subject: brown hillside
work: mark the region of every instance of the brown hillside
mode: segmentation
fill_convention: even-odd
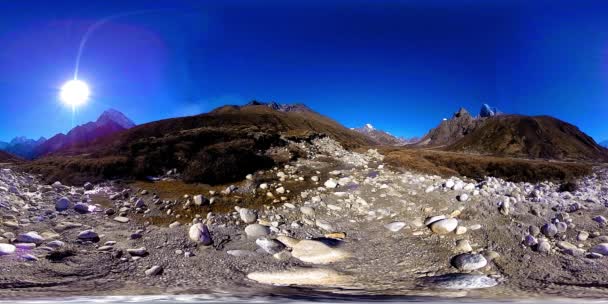
[[[244,107],[232,106],[224,106],[209,113],[188,117],[168,119],[140,125],[128,130],[100,139],[89,145],[77,147],[30,163],[25,168],[43,174],[49,181],[58,180],[69,183],[81,183],[88,180],[97,180],[108,178],[142,177],[161,174],[175,167],[183,174],[186,181],[217,184],[241,179],[248,173],[275,165],[277,161],[264,152],[273,146],[281,146],[285,144],[283,138],[288,137],[303,139],[309,139],[315,136],[327,135],[339,141],[346,147],[351,148],[374,144],[364,136],[346,128],[335,121],[309,110],[303,110],[288,112],[276,110],[266,105],[249,105]]]
[[[448,146],[444,150],[470,153],[496,155],[501,156],[541,159],[568,160],[608,161],[608,152],[600,146],[590,137],[581,131],[575,126],[552,117],[543,116],[502,115],[485,119],[471,132],[456,142]]]

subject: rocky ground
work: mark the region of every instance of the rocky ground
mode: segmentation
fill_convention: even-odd
[[[39,177],[18,171],[5,164],[0,173],[0,294],[2,298],[83,295],[109,295],[169,293],[294,294],[399,295],[491,298],[560,297],[608,297],[608,233],[607,229],[608,169],[597,167],[592,175],[578,180],[576,184],[538,183],[513,183],[490,177],[480,181],[461,177],[444,178],[411,172],[399,173],[383,166],[383,156],[373,149],[364,154],[347,151],[327,137],[308,143],[293,143],[289,150],[298,149],[307,155],[283,167],[250,174],[240,183],[218,187],[182,184],[174,170],[153,182],[85,184],[81,187],[41,184]]]

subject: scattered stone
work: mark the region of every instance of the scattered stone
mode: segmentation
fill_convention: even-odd
[[[397,232],[404,228],[406,225],[406,223],[404,222],[394,222],[384,225],[385,228],[393,232]]]
[[[304,206],[300,207],[300,212],[301,210],[302,214],[306,215],[310,217],[314,217],[315,216],[315,212],[313,208],[308,206]]]
[[[99,236],[95,231],[91,230],[84,230],[78,234],[78,238],[81,240],[86,241],[97,242],[100,240]]]
[[[328,245],[322,242],[313,240],[301,240],[292,247],[292,256],[304,262],[316,264],[327,264],[343,260],[351,256],[349,253],[340,249],[328,246]]]
[[[204,246],[208,246],[213,244],[212,238],[207,226],[201,223],[197,223],[197,224],[192,225],[189,230],[189,238],[193,241],[199,244]]]
[[[452,265],[462,271],[471,271],[479,269],[485,267],[487,264],[487,260],[483,255],[479,254],[475,254],[465,253],[466,254],[461,254],[457,256],[452,259]]]
[[[334,232],[335,230],[335,229],[329,222],[325,220],[318,219],[315,221],[315,225],[320,228],[329,232]]]
[[[459,240],[456,242],[456,246],[454,250],[456,252],[461,252],[465,253],[470,252],[474,249],[471,246],[469,241],[467,240],[461,239],[463,240]]]
[[[127,217],[121,216],[117,216],[119,217],[115,217],[113,220],[117,222],[123,223],[127,223],[129,222],[129,218]]]
[[[42,243],[46,240],[36,232],[34,231],[30,231],[30,232],[19,234],[16,239],[17,242],[22,243],[33,243],[37,245],[43,244]]]
[[[58,211],[63,211],[67,210],[70,206],[71,203],[69,199],[65,197],[61,197],[63,198],[58,199],[55,205],[55,209]]]
[[[437,221],[433,223],[432,223],[430,227],[433,232],[437,234],[447,234],[455,230],[458,225],[458,221],[457,220],[453,218],[448,218],[450,219],[445,219]]]
[[[83,187],[84,187],[85,190],[89,191],[94,189],[94,185],[92,183],[88,182],[86,182]]]
[[[324,268],[320,269],[316,268],[298,268],[290,270],[273,272],[254,272],[247,275],[248,278],[259,283],[273,285],[305,285],[328,286],[332,286],[344,284],[350,282],[352,278],[341,274],[333,270]]]
[[[536,250],[540,253],[549,253],[551,250],[551,245],[548,241],[542,240],[540,240],[536,248]]]
[[[245,232],[248,238],[252,239],[266,236],[270,234],[270,230],[269,227],[259,224],[250,224],[245,228]]]
[[[147,256],[148,254],[148,252],[146,248],[144,247],[139,247],[141,248],[137,248],[127,249],[127,254],[128,252],[131,256],[142,257]]]
[[[579,233],[577,235],[577,240],[580,241],[586,241],[588,239],[589,235],[589,233],[585,231],[579,231]]]
[[[556,235],[558,232],[557,228],[554,224],[550,223],[547,223],[541,227],[541,230],[542,234],[548,237],[552,237]]]
[[[13,245],[9,244],[0,243],[0,256],[4,255],[8,255],[14,253],[16,249],[17,248]]]
[[[327,180],[324,184],[325,187],[329,189],[332,189],[337,187],[338,183],[333,179],[328,179],[330,180]]]
[[[458,200],[461,202],[463,202],[467,201],[469,197],[468,194],[464,193],[458,196]]]
[[[589,250],[593,253],[595,253],[600,254],[605,256],[608,255],[608,243],[601,243],[594,246]]]
[[[273,255],[285,249],[286,247],[284,244],[276,240],[266,237],[261,237],[256,240],[256,245],[257,245],[266,252]]]
[[[499,283],[494,279],[484,275],[470,274],[455,273],[453,274],[449,274],[438,276],[430,277],[423,279],[424,283],[432,287],[446,289],[456,289],[460,290],[465,289],[474,289],[487,288],[496,286]]]
[[[145,271],[145,274],[148,276],[152,276],[159,275],[163,270],[163,268],[161,266],[155,265]]]
[[[245,208],[241,208],[239,211],[240,217],[243,222],[247,224],[251,224],[256,222],[257,218],[257,215],[255,211],[250,209]]]

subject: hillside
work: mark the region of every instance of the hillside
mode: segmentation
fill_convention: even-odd
[[[162,174],[174,168],[183,173],[184,180],[192,182],[219,183],[242,179],[244,175],[289,159],[297,156],[297,152],[292,153],[286,148],[278,154],[268,150],[272,147],[282,147],[286,145],[286,138],[305,140],[320,136],[332,137],[348,148],[375,144],[365,136],[348,129],[333,120],[306,108],[285,106],[278,110],[266,104],[258,103],[244,106],[224,106],[205,114],[194,116],[162,120],[140,125],[116,134],[97,139],[86,145],[75,146],[27,165],[27,169],[44,174],[50,180],[55,179],[73,183],[80,183],[88,180],[121,177],[143,177]],[[284,109],[299,109],[294,111]]]
[[[23,160],[18,157],[4,151],[1,151],[0,149],[0,163],[13,163],[20,162]]]
[[[480,121],[479,119],[475,119],[466,109],[462,108],[453,115],[451,119],[444,119],[436,128],[432,129],[419,141],[413,146],[417,147],[439,147],[449,145],[469,134],[477,127]]]
[[[454,143],[444,148],[449,151],[514,157],[567,160],[608,161],[608,153],[590,137],[581,131],[575,126],[552,117],[546,116],[501,115],[481,120],[473,130]]]

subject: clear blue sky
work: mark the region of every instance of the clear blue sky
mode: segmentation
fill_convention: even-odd
[[[240,104],[252,99],[285,103],[302,102],[350,127],[371,123],[396,135],[409,136],[422,135],[462,106],[476,113],[484,101],[506,112],[534,115],[547,114],[571,122],[598,140],[608,139],[608,3],[604,1],[504,1],[477,0],[363,1],[173,1],[36,1],[0,1],[0,140],[9,140],[18,134],[36,138],[66,131],[71,127],[71,111],[58,100],[58,87],[72,77],[78,46],[83,35],[92,24],[109,16],[115,16],[93,33],[83,53],[79,78],[91,84],[94,96],[76,115],[77,124],[93,120],[106,108],[117,108],[139,123],[175,116],[197,114],[227,103]]]

